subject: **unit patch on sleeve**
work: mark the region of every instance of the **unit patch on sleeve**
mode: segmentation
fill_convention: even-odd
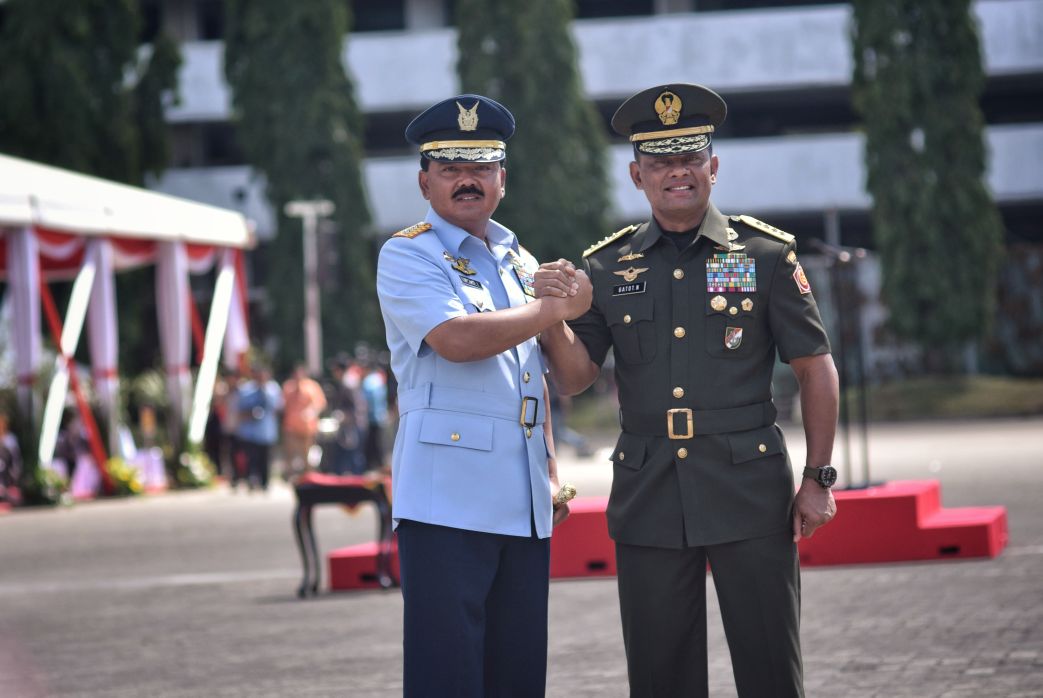
[[[749,257],[744,253],[716,253],[706,260],[706,274],[707,292],[715,293],[730,292],[738,292],[749,293],[756,292],[756,260]]]
[[[797,262],[792,276],[798,288],[799,292],[803,295],[811,293],[812,289],[803,269],[800,263]]]

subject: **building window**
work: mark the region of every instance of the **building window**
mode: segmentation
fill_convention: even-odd
[[[350,9],[352,14],[351,31],[360,32],[396,30],[402,30],[406,28],[405,13],[405,0],[350,0]]]
[[[197,0],[196,5],[197,31],[199,39],[210,41],[223,39],[225,32],[224,3],[220,0]]]
[[[580,19],[592,18],[652,15],[654,11],[654,0],[576,0],[576,17]]]

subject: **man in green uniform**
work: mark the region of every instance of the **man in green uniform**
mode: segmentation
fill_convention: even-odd
[[[838,406],[837,375],[811,288],[797,258],[794,237],[748,216],[725,216],[709,201],[720,163],[711,146],[712,131],[724,121],[727,106],[715,92],[699,85],[671,84],[645,90],[627,100],[613,116],[612,127],[635,145],[630,177],[651,203],[652,220],[622,229],[585,251],[583,272],[564,260],[544,265],[536,275],[537,295],[566,295],[584,272],[594,284],[593,305],[584,316],[542,334],[555,379],[563,392],[575,395],[595,381],[609,348],[614,350],[622,432],[613,453],[613,486],[606,516],[616,545],[620,603],[631,696],[670,698],[707,695],[705,571],[709,561],[719,599],[739,696],[803,696],[799,627],[799,573],[796,542],[833,518],[835,506],[830,487],[837,476],[830,463]],[[776,353],[793,368],[800,385],[808,465],[796,496],[791,467],[770,394]]]

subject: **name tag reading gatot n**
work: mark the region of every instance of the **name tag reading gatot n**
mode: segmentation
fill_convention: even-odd
[[[635,281],[637,282],[626,283],[613,286],[612,291],[612,296],[629,295],[643,293],[646,291],[646,281]]]

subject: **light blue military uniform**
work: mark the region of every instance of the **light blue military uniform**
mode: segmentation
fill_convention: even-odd
[[[408,520],[475,531],[520,536],[550,537],[553,524],[547,448],[543,427],[545,412],[543,389],[544,364],[535,337],[491,358],[468,362],[451,362],[441,357],[423,340],[433,328],[456,317],[525,305],[537,263],[518,243],[514,233],[491,220],[487,230],[488,244],[438,216],[432,208],[424,222],[389,239],[379,254],[377,286],[394,373],[399,382],[398,403],[401,416],[393,454],[393,514],[395,521]]]

